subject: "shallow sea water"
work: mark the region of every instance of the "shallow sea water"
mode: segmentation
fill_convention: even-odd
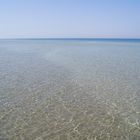
[[[38,40],[0,40],[0,140],[140,140],[140,41],[120,40],[43,40],[36,39]]]

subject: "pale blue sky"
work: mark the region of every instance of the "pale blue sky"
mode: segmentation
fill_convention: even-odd
[[[140,38],[140,0],[0,0],[0,38],[25,38],[32,37],[30,38],[42,37],[51,37],[55,38],[56,37],[61,38],[59,37],[65,38],[70,37],[74,38],[75,37],[96,37],[96,38],[100,37],[107,38],[105,37],[130,38]]]

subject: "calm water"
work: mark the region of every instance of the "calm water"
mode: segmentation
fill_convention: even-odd
[[[0,40],[0,140],[140,140],[140,40],[100,40],[92,39],[83,40],[79,39],[55,40],[56,39],[48,40],[42,39],[34,40]]]

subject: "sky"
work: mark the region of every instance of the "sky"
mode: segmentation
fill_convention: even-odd
[[[140,38],[140,0],[0,0],[0,38]]]

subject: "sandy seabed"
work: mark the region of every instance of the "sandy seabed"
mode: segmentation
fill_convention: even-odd
[[[53,40],[1,40],[0,43],[0,140],[140,140],[140,42],[99,41]]]

